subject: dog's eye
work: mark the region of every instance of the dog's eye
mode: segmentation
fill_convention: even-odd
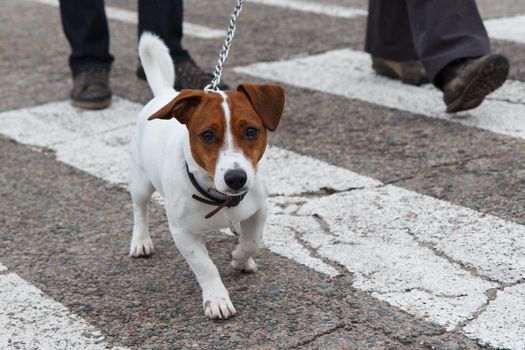
[[[214,143],[216,142],[216,138],[214,133],[210,130],[206,130],[200,134],[200,137],[205,143],[210,144]]]
[[[254,127],[249,127],[245,129],[245,132],[244,139],[251,140],[255,140],[257,137],[259,133],[259,129],[258,129]]]

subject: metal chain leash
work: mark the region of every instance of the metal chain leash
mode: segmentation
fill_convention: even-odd
[[[235,34],[236,26],[237,19],[242,9],[243,4],[245,0],[237,0],[237,3],[231,15],[227,33],[217,64],[215,68],[214,77],[210,83],[203,89],[208,92],[215,91],[219,91],[218,86],[220,82],[224,64],[228,56],[231,45]]]

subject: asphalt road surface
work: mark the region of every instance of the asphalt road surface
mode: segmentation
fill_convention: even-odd
[[[240,274],[229,268],[229,254],[236,239],[224,231],[209,235],[208,247],[239,314],[227,321],[208,321],[202,312],[200,287],[170,238],[160,198],[152,205],[150,225],[156,251],[150,259],[130,259],[128,253],[132,224],[130,196],[126,190],[127,147],[140,106],[152,98],[148,87],[136,80],[136,1],[114,0],[106,1],[111,33],[111,49],[116,58],[111,77],[114,99],[110,109],[93,113],[72,108],[67,100],[71,82],[67,62],[69,48],[62,32],[56,0],[1,0],[0,19],[0,349],[521,349],[525,349],[525,7],[523,0],[478,1],[495,51],[507,54],[512,64],[510,80],[478,109],[457,115],[445,115],[440,93],[431,86],[411,87],[374,75],[363,47],[366,18],[366,0],[250,0],[245,6],[223,77],[231,86],[246,81],[279,83],[287,88],[287,103],[280,130],[271,136],[267,156],[271,171],[272,192],[263,248],[257,256],[259,271],[251,275]],[[185,46],[203,67],[213,69],[234,1],[219,0],[185,1]]]

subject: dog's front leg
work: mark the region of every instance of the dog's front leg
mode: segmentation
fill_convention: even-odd
[[[216,267],[209,256],[202,236],[198,234],[193,234],[183,229],[177,228],[172,228],[170,224],[170,231],[177,247],[188,263],[193,271],[201,287],[203,294],[203,307],[206,316],[211,319],[226,319],[234,315],[236,311],[229,297],[229,294],[222,282],[218,271]]]
[[[232,253],[232,257],[231,266],[236,269],[245,272],[257,272],[257,266],[252,257],[258,250],[261,244],[264,226],[266,221],[267,213],[266,207],[263,207],[252,216],[241,222],[241,231],[239,234],[239,243]]]

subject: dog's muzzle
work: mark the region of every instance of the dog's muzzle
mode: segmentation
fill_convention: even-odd
[[[238,206],[248,192],[237,195],[232,195],[224,194],[226,198],[224,199],[214,197],[200,186],[193,175],[189,170],[187,163],[186,164],[186,171],[191,183],[194,187],[203,197],[193,194],[192,198],[200,202],[205,204],[217,206],[216,208],[205,216],[206,219],[210,218],[224,208],[229,208]],[[241,185],[237,190],[242,188],[246,182],[247,176],[244,170],[238,169],[226,171],[225,178],[226,182],[226,175],[232,171],[237,173],[230,174],[230,179],[232,183],[237,186]],[[237,171],[243,172],[241,174]]]

